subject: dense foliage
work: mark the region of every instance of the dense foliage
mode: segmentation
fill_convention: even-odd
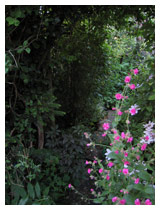
[[[89,152],[90,160],[94,155],[94,150],[90,152],[86,146],[87,141],[83,134],[85,132],[92,132],[96,141],[102,140],[99,134],[99,122],[107,117],[107,112],[116,104],[115,93],[123,91],[124,76],[128,75],[129,69],[139,68],[138,80],[133,81],[137,88],[129,93],[129,97],[125,104],[126,109],[135,103],[141,107],[141,112],[137,119],[133,119],[131,125],[132,134],[137,138],[143,134],[143,125],[150,120],[154,122],[154,104],[155,98],[154,75],[154,6],[60,6],[56,5],[48,6],[19,6],[11,5],[6,7],[6,61],[5,65],[6,81],[6,198],[6,204],[22,205],[27,204],[73,204],[69,197],[68,182],[78,186],[87,179],[84,164]],[[125,120],[122,115],[121,124],[117,125],[119,130],[123,131]]]

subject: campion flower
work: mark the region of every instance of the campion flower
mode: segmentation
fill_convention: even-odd
[[[125,79],[125,83],[129,83],[131,79],[131,76],[126,76]]]
[[[144,151],[146,149],[147,145],[146,143],[141,146],[141,151]]]
[[[124,139],[125,139],[125,133],[123,131],[121,134],[121,138]]]
[[[124,152],[124,156],[127,157],[128,157],[128,153],[126,152]]]
[[[129,89],[133,89],[131,90],[135,89],[136,85],[135,87],[135,84],[131,84],[129,87],[131,88]]]
[[[121,201],[120,199],[120,204],[123,205],[125,205],[126,201],[127,200],[123,199]]]
[[[135,179],[135,182],[133,183],[138,184],[140,179],[139,178]]]
[[[129,170],[125,168],[122,170],[122,171],[124,175],[127,175],[129,172]]]
[[[107,175],[106,178],[107,181],[110,180],[110,176]]]
[[[118,140],[120,139],[120,136],[117,136],[113,139]]]
[[[108,165],[108,167],[111,167],[115,164],[113,162],[109,162]]]
[[[134,74],[137,75],[139,71],[137,68],[133,70]]]
[[[118,154],[120,152],[117,150],[116,149],[115,154]]]
[[[141,203],[139,199],[137,198],[134,203],[136,204],[134,205],[141,205]]]
[[[148,199],[145,201],[145,205],[152,205],[152,201],[151,203],[150,199]]]
[[[70,184],[69,183],[68,188],[71,188],[72,185]]]
[[[103,129],[106,130],[108,130],[110,127],[109,123],[104,123],[103,125]]]
[[[86,160],[85,164],[88,165],[90,163]]]
[[[120,111],[119,110],[117,114],[120,116],[124,113]]]
[[[131,115],[134,115],[138,113],[138,109],[139,110],[141,109],[137,106],[139,105],[134,104],[136,105],[132,105],[130,109],[129,107],[129,111]]]
[[[120,100],[124,97],[119,93],[118,92],[115,96],[115,98],[118,100]]]
[[[127,141],[128,142],[132,142],[133,141],[133,137],[129,137]]]
[[[113,203],[117,201],[118,199],[118,197],[113,197],[112,200]]]
[[[89,167],[88,172],[89,175],[91,173],[91,169]]]
[[[101,167],[99,170],[99,173],[102,173],[103,171],[103,169]]]

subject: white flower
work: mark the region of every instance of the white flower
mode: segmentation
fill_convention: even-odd
[[[106,149],[107,152],[105,154],[107,160],[110,160],[112,158],[108,158],[108,156],[112,151],[108,149]]]

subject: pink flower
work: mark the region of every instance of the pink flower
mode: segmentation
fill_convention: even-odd
[[[86,165],[90,163],[86,160],[85,165],[86,163]]]
[[[133,147],[130,149],[134,150],[134,147]]]
[[[120,116],[124,113],[120,111],[119,110],[117,114]]]
[[[138,184],[140,179],[139,178],[135,179],[135,182],[133,183]]]
[[[148,141],[149,140],[149,136],[146,136],[145,139],[146,140]]]
[[[90,144],[89,142],[86,146],[88,147],[92,145]]]
[[[134,74],[137,75],[139,71],[137,68],[133,70]]]
[[[68,188],[71,188],[72,185],[70,184],[69,183]]]
[[[91,188],[90,191],[93,192],[95,190]]]
[[[125,139],[125,133],[123,131],[121,134],[121,138],[124,139]]]
[[[121,189],[120,192],[123,192],[123,189]]]
[[[131,79],[131,77],[130,76],[126,76],[125,79],[125,83],[129,83]]]
[[[113,106],[112,110],[116,110],[115,106],[114,108]]]
[[[114,144],[110,143],[110,147],[111,146]]]
[[[124,152],[124,156],[127,157],[128,157],[128,153],[126,152]]]
[[[128,142],[132,142],[133,141],[133,137],[129,137],[127,141]]]
[[[126,168],[122,170],[123,174],[126,175],[129,173],[128,168],[127,170]]]
[[[88,138],[89,138],[89,134],[86,132],[84,132],[85,137]]]
[[[128,161],[124,161],[124,165],[129,165],[131,163]]]
[[[133,89],[131,90],[135,89],[135,84],[131,84],[129,87],[131,88],[129,89]]]
[[[113,197],[112,200],[112,202],[116,202],[118,198],[119,197]]]
[[[150,199],[148,199],[145,201],[145,205],[152,205],[152,201],[151,203]]]
[[[106,180],[110,180],[110,176],[107,175],[106,178]]]
[[[126,201],[127,200],[123,199],[121,201],[120,199],[120,204],[123,205],[125,205]]]
[[[131,115],[135,115],[136,114],[136,110],[137,109],[134,108],[130,109],[130,111]]]
[[[141,146],[141,150],[144,151],[146,149],[147,145],[146,143]]]
[[[115,154],[118,154],[120,152],[117,150],[116,149]]]
[[[102,167],[100,170],[99,168],[99,173],[102,173],[103,171]]]
[[[136,159],[139,160],[140,158],[139,154],[138,156],[137,154]]]
[[[138,199],[135,200],[135,205],[141,205],[140,200]]]
[[[115,96],[115,98],[118,100],[120,100],[124,97],[120,94],[118,92]]]
[[[108,134],[104,133],[103,132],[102,137],[104,137]]]
[[[120,136],[117,136],[113,139],[118,140],[120,139]]]
[[[89,175],[91,173],[91,169],[89,167],[88,172]]]
[[[134,115],[138,113],[138,110],[140,110],[139,106],[135,104],[130,107],[132,108],[129,108],[129,111],[131,115]]]
[[[108,130],[110,127],[109,123],[104,123],[103,125],[103,129],[106,130]]]
[[[109,162],[108,165],[108,167],[111,167],[115,164],[113,162]]]
[[[98,162],[95,160],[92,162],[96,164]]]
[[[112,133],[117,134],[117,131],[115,130],[112,131],[114,132]]]

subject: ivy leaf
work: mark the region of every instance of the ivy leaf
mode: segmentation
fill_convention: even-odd
[[[30,48],[26,48],[25,50],[29,55],[31,51],[31,49]]]

